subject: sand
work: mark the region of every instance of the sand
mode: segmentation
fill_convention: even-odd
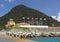
[[[9,38],[17,40],[19,42],[37,42],[35,41],[24,38],[14,37],[7,35],[3,32],[0,31],[0,35],[1,34]]]

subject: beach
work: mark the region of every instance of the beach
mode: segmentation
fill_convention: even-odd
[[[44,37],[38,38],[39,37],[35,38],[31,38],[29,39],[23,38],[13,37],[8,35],[4,35],[6,34],[0,31],[0,41],[2,42],[60,42],[60,37],[46,37],[42,38]],[[33,41],[33,40],[34,40],[35,41]]]
[[[5,34],[6,37],[17,40],[19,42],[35,42],[35,41],[24,38],[13,37],[6,35]]]
[[[0,42],[17,42],[17,40],[13,39],[7,37],[2,34],[1,33],[0,31]]]
[[[11,39],[14,40],[14,41],[15,42],[35,42],[35,41],[24,38],[21,39],[21,38],[9,36],[7,35],[5,35],[5,33],[0,31],[0,35],[4,35],[3,36],[4,39],[5,37],[9,39],[9,40],[4,40],[7,42],[8,41],[9,42],[13,42],[13,41],[9,41]],[[4,41],[3,39],[2,42]],[[0,38],[1,38],[1,37],[0,36]],[[15,41],[15,40],[16,40],[17,41]]]

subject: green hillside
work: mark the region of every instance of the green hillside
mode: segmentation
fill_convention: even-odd
[[[49,26],[54,25],[59,25],[59,23],[55,20],[53,19],[49,16],[48,16],[45,14],[39,11],[32,8],[30,8],[24,5],[19,5],[17,6],[12,8],[11,11],[4,15],[5,16],[0,17],[0,25],[5,25],[7,21],[11,18],[13,18],[16,23],[24,21],[27,22],[29,21],[31,25],[32,24],[37,25],[37,21],[38,23],[38,25],[51,25]],[[22,17],[25,17],[25,20],[22,19]],[[28,21],[27,18],[28,16],[30,19]],[[32,20],[31,21],[32,16],[34,19],[35,20]],[[35,18],[38,18],[38,21],[37,19],[36,21]],[[39,20],[41,17],[42,19],[43,20]],[[46,20],[43,19],[46,18]],[[33,24],[33,22],[34,22],[34,23]]]

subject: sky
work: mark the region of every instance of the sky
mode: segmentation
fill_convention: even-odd
[[[44,13],[49,16],[53,16],[58,14],[59,12],[60,14],[60,0],[0,0],[0,17],[4,15],[9,12],[12,8],[20,4],[26,5],[28,7],[35,9]]]

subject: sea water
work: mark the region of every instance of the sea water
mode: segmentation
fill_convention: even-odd
[[[60,42],[60,37],[43,37],[41,38],[31,38],[31,40],[33,40],[37,42]]]

